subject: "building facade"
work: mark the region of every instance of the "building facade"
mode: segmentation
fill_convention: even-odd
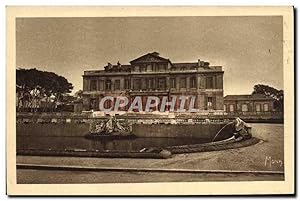
[[[131,101],[137,96],[141,97],[144,107],[148,96],[155,96],[161,98],[166,96],[170,98],[176,96],[192,96],[196,97],[194,107],[200,110],[218,110],[223,111],[223,76],[224,72],[221,66],[210,66],[209,63],[199,60],[193,63],[174,63],[167,59],[160,56],[158,52],[152,52],[139,57],[133,60],[127,65],[120,64],[119,61],[116,66],[109,63],[103,70],[84,71],[83,80],[83,110],[99,110],[99,102],[106,96],[110,96],[114,97],[121,96],[126,96]],[[176,99],[175,109],[178,109],[180,103]],[[188,107],[190,99],[186,99],[186,107]],[[152,110],[158,110],[157,107]],[[123,110],[129,109],[125,107]]]
[[[269,97],[267,97],[262,94],[255,94],[251,95],[228,95],[224,97],[224,110],[228,113],[255,113],[260,114],[273,112],[275,111],[274,106],[274,99]]]

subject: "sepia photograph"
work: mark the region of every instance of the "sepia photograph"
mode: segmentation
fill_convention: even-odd
[[[7,88],[10,97],[9,106],[14,113],[7,114],[13,120],[6,122],[10,128],[7,135],[8,154],[13,157],[9,162],[8,183],[17,188],[24,186],[25,190],[11,190],[12,194],[36,194],[32,184],[67,184],[71,187],[64,192],[54,188],[51,194],[77,193],[86,195],[89,191],[76,192],[76,184],[87,188],[91,184],[103,185],[111,184],[124,186],[123,190],[94,191],[93,194],[174,194],[228,194],[219,188],[239,186],[241,190],[230,194],[255,194],[253,186],[269,182],[269,188],[257,190],[258,194],[284,194],[293,193],[294,112],[293,51],[293,7],[271,7],[267,8],[246,7],[222,14],[222,8],[148,8],[136,8],[134,12],[130,12],[133,8],[80,8],[77,16],[69,15],[73,8],[67,8],[65,12],[58,8],[23,8],[10,7],[7,18],[8,28],[13,34],[7,44],[8,57],[12,59],[7,72],[11,78]],[[156,185],[158,190],[165,185],[171,189],[164,192],[128,189],[131,184]],[[178,184],[190,186],[188,191],[180,190]],[[219,185],[215,192],[210,189],[209,184]],[[207,186],[205,192],[201,186]]]

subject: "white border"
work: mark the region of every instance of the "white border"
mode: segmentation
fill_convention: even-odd
[[[115,4],[124,5],[295,5],[299,8],[299,1],[292,1],[274,0],[271,2],[264,2],[256,0],[252,1],[218,1],[214,0],[208,1],[202,1],[200,2],[192,0],[178,1],[180,0],[168,0],[163,2],[159,0],[155,0],[147,2],[142,2],[137,0],[129,1],[110,0],[112,1],[106,0],[101,2],[102,5],[117,5]],[[9,1],[5,0],[0,2],[2,6],[0,9],[1,17],[2,15],[1,22],[2,28],[0,32],[0,37],[2,41],[2,45],[6,43],[5,32],[5,24],[6,26],[5,17],[5,5],[95,5],[100,2],[90,0],[80,1],[73,0],[73,1],[54,0],[34,1],[33,0],[24,2],[20,0],[13,0]],[[1,170],[5,170],[5,159],[4,155],[5,151],[4,129],[6,125],[5,124],[6,117],[5,112],[5,96],[1,101],[0,109],[2,112],[1,121],[0,121],[3,132],[1,143],[2,151],[2,159],[0,163]],[[5,69],[4,67],[6,62],[5,51],[5,47],[0,49],[1,53],[1,57],[0,59],[3,65],[1,69],[2,71],[0,80],[3,82],[0,84],[0,88],[2,92],[6,90],[5,83]],[[3,190],[1,198],[6,199],[5,193],[5,189],[6,185],[4,179],[1,184],[2,190]],[[2,178],[5,178],[5,173],[6,172],[2,171]],[[297,90],[299,95],[299,85]],[[72,198],[65,200],[73,200]],[[299,76],[299,69],[297,75]],[[259,198],[252,198],[256,200]],[[28,201],[31,198],[27,198]],[[284,199],[283,197],[279,199]],[[298,53],[297,56],[298,59]]]

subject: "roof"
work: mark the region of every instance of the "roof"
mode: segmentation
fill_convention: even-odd
[[[135,59],[129,62],[131,63],[135,63],[150,62],[169,62],[171,63],[169,59],[164,58],[160,56],[158,52],[151,52],[153,53],[148,53]]]
[[[109,71],[119,71],[117,70],[121,71],[125,71],[130,70],[131,66],[132,65],[123,65],[119,64],[121,65],[111,65],[110,68],[107,69]],[[108,66],[107,64],[104,68],[105,68],[105,70]]]
[[[173,66],[177,68],[184,67],[189,67],[187,68],[192,67],[197,67],[198,65],[198,63],[173,63]]]
[[[172,70],[193,70],[196,68],[200,67],[204,69],[205,70],[211,70],[223,72],[222,70],[222,66],[210,66],[208,62],[198,60],[198,62],[192,62],[176,63],[172,63],[169,59],[161,57],[158,52],[151,52],[153,53],[148,53],[133,60],[128,64],[123,65],[118,62],[117,65],[112,65],[114,64],[108,63],[105,67],[104,65],[104,70],[96,70],[84,71],[84,75],[89,75],[98,74],[104,72],[128,72],[132,71],[131,67],[135,66],[135,64],[139,65],[145,63],[150,63],[154,62],[160,63],[164,63],[168,62],[171,66]]]
[[[228,95],[224,97],[224,100],[273,100],[273,98],[265,96],[266,95],[260,94],[254,94],[252,95]]]

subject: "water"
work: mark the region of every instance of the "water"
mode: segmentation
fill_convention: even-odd
[[[203,131],[203,138],[194,138],[191,136],[170,138],[164,137],[153,137],[156,135],[150,135],[148,131],[143,131],[150,137],[141,137],[133,139],[107,139],[99,140],[85,139],[84,136],[89,132],[89,124],[75,124],[71,123],[67,124],[41,124],[32,123],[28,124],[17,124],[17,150],[23,149],[48,150],[67,150],[82,149],[90,151],[99,150],[99,151],[110,150],[116,150],[137,151],[144,148],[157,147],[164,148],[169,146],[173,146],[211,142],[211,136],[207,134]],[[176,132],[168,127],[167,127],[166,132]],[[203,124],[203,130],[207,129]],[[139,129],[141,133],[143,130]],[[191,133],[186,129],[188,133]]]
[[[69,149],[67,150],[79,149],[83,149],[93,151],[97,150],[101,151],[106,150],[117,150],[136,151],[140,150],[144,148],[157,147],[163,148],[169,146],[182,145],[191,144],[195,144],[209,142],[211,139],[177,138],[144,138],[113,140],[109,139],[97,140],[86,139],[83,137],[59,137],[39,136],[41,137],[33,136],[22,136],[18,135],[17,138],[17,149],[25,149],[48,150],[50,149],[55,150],[62,150]]]

